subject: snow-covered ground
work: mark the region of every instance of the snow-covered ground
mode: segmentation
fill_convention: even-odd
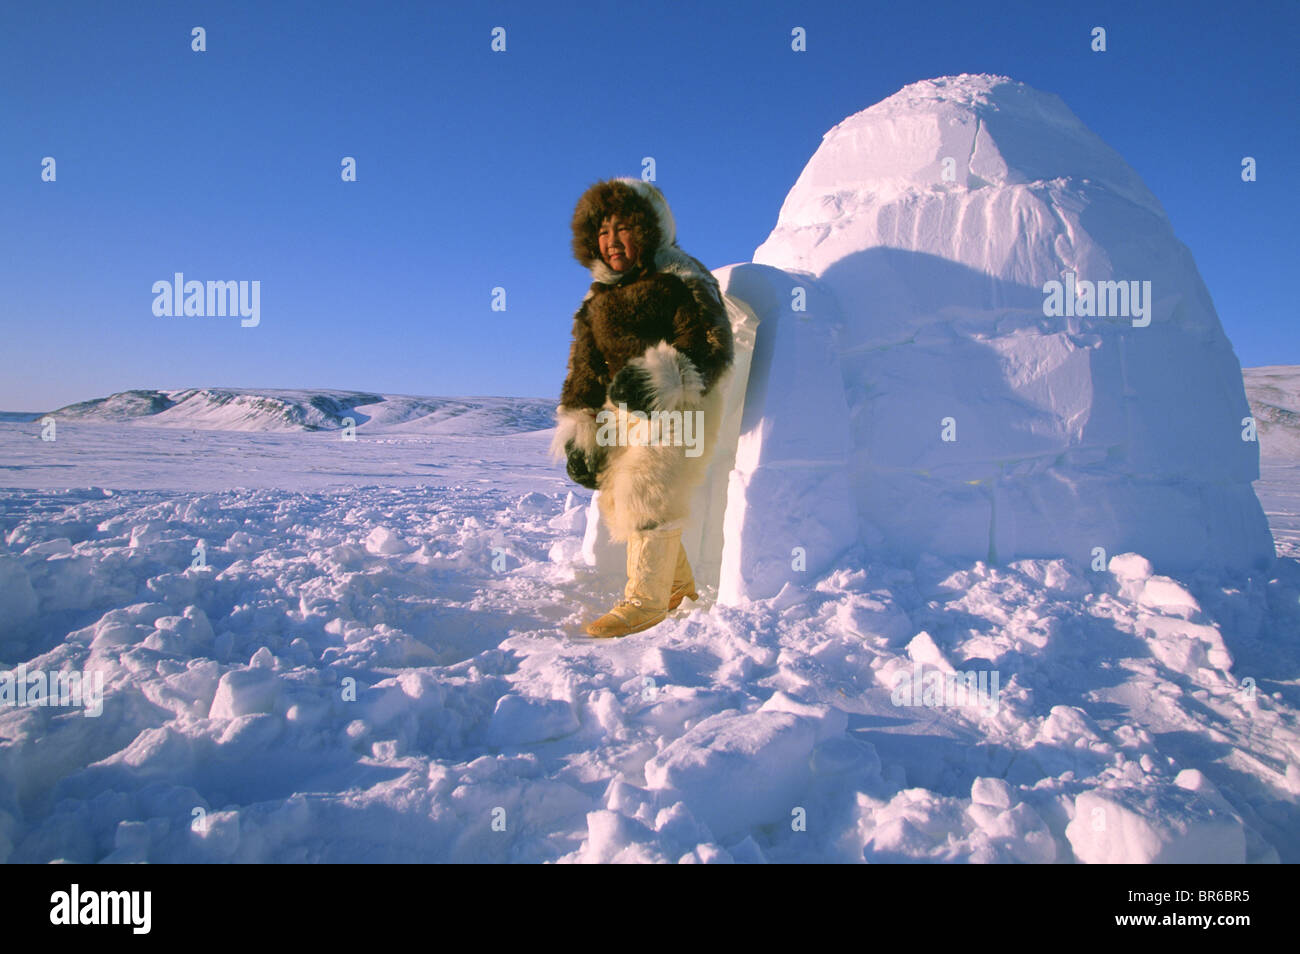
[[[545,460],[550,431],[525,429],[526,408],[479,435],[364,425],[350,443],[336,431],[220,431],[59,420],[56,442],[40,441],[38,422],[9,419],[0,432],[0,669],[102,673],[102,715],[75,708],[0,705],[0,860],[15,861],[680,861],[1300,861],[1300,463],[1265,452],[1257,488],[1281,556],[1267,574],[1161,578],[1137,555],[1113,555],[1104,571],[1058,559],[952,565],[928,554],[914,561],[856,547],[825,572],[768,600],[721,608],[708,589],[655,629],[618,641],[588,640],[580,628],[614,599],[575,556],[590,497]],[[937,671],[971,672],[987,691],[971,700],[926,694]],[[916,699],[898,692],[919,674]]]

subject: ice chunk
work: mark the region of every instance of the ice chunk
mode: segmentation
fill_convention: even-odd
[[[695,817],[706,823],[715,836],[724,839],[742,834],[754,826],[788,820],[810,778],[810,755],[818,737],[819,723],[811,718],[780,711],[759,711],[747,714],[728,710],[704,719],[645,764],[646,785],[653,790],[673,790],[681,794]]]
[[[653,845],[655,835],[638,821],[613,811],[598,810],[587,813],[587,836],[580,854],[581,860],[589,863],[636,862],[660,860],[647,845]]]
[[[540,513],[550,509],[550,500],[543,494],[536,492],[531,492],[521,497],[516,503],[516,509],[522,512],[531,513]]]
[[[759,712],[786,712],[805,717],[813,721],[817,726],[817,740],[822,741],[843,733],[847,726],[847,716],[843,710],[826,705],[801,702],[778,690],[760,707]]]
[[[1110,558],[1107,569],[1118,579],[1125,582],[1136,581],[1145,581],[1153,575],[1153,568],[1149,560],[1138,553],[1122,553]]]
[[[1000,809],[1008,809],[1012,806],[1013,794],[1011,788],[1002,778],[977,777],[973,782],[971,792],[971,799],[973,803]]]
[[[1082,792],[1075,800],[1074,815],[1065,832],[1077,859],[1086,863],[1193,863],[1238,864],[1246,861],[1246,840],[1243,822],[1215,792],[1192,790],[1169,784],[1143,789],[1099,789]]]
[[[24,550],[24,556],[55,556],[74,552],[70,540],[66,538],[56,538],[31,545]]]
[[[1214,626],[1189,622],[1164,616],[1140,613],[1134,624],[1135,632],[1145,639],[1152,656],[1174,671],[1194,677],[1203,669],[1231,670],[1233,660],[1220,631]]]
[[[367,536],[365,540],[366,549],[373,554],[390,555],[407,552],[411,549],[405,541],[391,530],[385,527],[377,526]]]
[[[908,643],[906,648],[909,656],[914,662],[922,666],[929,666],[947,673],[954,672],[954,668],[928,632],[921,631]]]
[[[530,698],[512,692],[499,697],[488,726],[487,735],[489,744],[497,747],[516,746],[563,737],[577,731],[579,723],[571,704],[564,700]]]
[[[273,711],[279,694],[280,680],[272,670],[265,668],[228,670],[220,679],[209,713],[209,718],[231,719],[254,713],[268,713]]]
[[[1167,615],[1174,615],[1187,618],[1200,613],[1201,609],[1195,598],[1180,584],[1166,576],[1153,576],[1145,581],[1138,599],[1141,605],[1153,608]]]

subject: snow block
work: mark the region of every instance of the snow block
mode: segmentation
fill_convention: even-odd
[[[719,603],[726,605],[775,596],[788,583],[799,586],[833,566],[834,560],[857,539],[857,516],[850,484],[848,416],[836,338],[840,318],[836,303],[813,278],[755,265],[734,265],[714,271],[726,296],[743,303],[758,319],[742,414],[738,422],[733,466],[726,477],[723,543],[719,572]],[[718,494],[722,475],[720,468],[711,491]]]
[[[518,746],[562,737],[577,731],[579,723],[571,704],[565,700],[539,699],[509,693],[499,698],[487,729],[487,742],[495,747]]]
[[[387,527],[378,526],[371,530],[364,541],[366,549],[371,553],[377,555],[394,555],[408,552],[411,548],[401,537]]]
[[[1174,784],[1148,789],[1099,789],[1081,793],[1075,800],[1074,815],[1065,832],[1077,859],[1086,863],[1189,863],[1240,864],[1246,861],[1246,839],[1243,821],[1211,786],[1194,791]],[[1183,782],[1195,784],[1190,777]]]
[[[970,797],[973,804],[982,805],[1001,810],[1011,809],[1014,795],[1011,788],[1005,780],[999,778],[985,777],[977,777],[972,784]]]
[[[747,714],[727,710],[704,719],[646,763],[645,774],[648,789],[676,791],[696,818],[708,825],[715,837],[724,840],[742,835],[756,826],[788,821],[811,776],[810,757],[819,735],[821,721],[787,712],[762,710]]]
[[[280,691],[280,681],[272,670],[265,668],[227,670],[220,680],[208,714],[209,718],[231,719],[255,713],[269,713],[273,711]]]
[[[1188,622],[1178,619],[1144,613],[1139,613],[1134,623],[1135,633],[1144,639],[1151,655],[1172,670],[1190,676],[1197,676],[1203,668],[1228,672],[1234,663],[1218,627]]]
[[[598,810],[587,813],[587,836],[579,853],[579,860],[588,863],[650,863],[664,861],[654,850],[655,834],[638,821],[613,811]]]
[[[847,715],[843,710],[827,705],[801,702],[778,690],[760,707],[759,712],[785,712],[811,719],[817,727],[817,741],[824,741],[843,734],[847,726]]]

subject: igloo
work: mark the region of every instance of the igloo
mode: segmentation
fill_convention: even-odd
[[[917,82],[832,128],[783,202],[775,228],[750,262],[717,269],[738,345],[718,448],[684,540],[701,585],[716,585],[722,605],[771,596],[825,572],[853,544],[906,563],[928,553],[955,561],[1066,557],[1084,567],[1126,551],[1141,552],[1162,572],[1265,566],[1274,558],[1273,540],[1251,482],[1260,475],[1241,369],[1189,251],[1176,237],[1159,202],[1118,154],[1087,129],[1059,98],[1001,76],[964,75]],[[623,547],[609,544],[592,505],[583,551],[586,561],[618,576]],[[1062,289],[1075,293],[1062,309]]]

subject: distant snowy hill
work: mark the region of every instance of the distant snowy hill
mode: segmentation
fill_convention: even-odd
[[[133,424],[224,431],[310,431],[340,429],[348,417],[365,429],[430,434],[507,434],[542,430],[553,426],[554,400],[511,397],[422,397],[327,389],[302,390],[228,388],[195,388],[168,390],[134,389],[50,411],[56,419],[93,423]]]
[[[1267,366],[1243,369],[1246,392],[1252,414],[1256,420],[1261,457],[1277,460],[1300,460],[1300,366]]]

